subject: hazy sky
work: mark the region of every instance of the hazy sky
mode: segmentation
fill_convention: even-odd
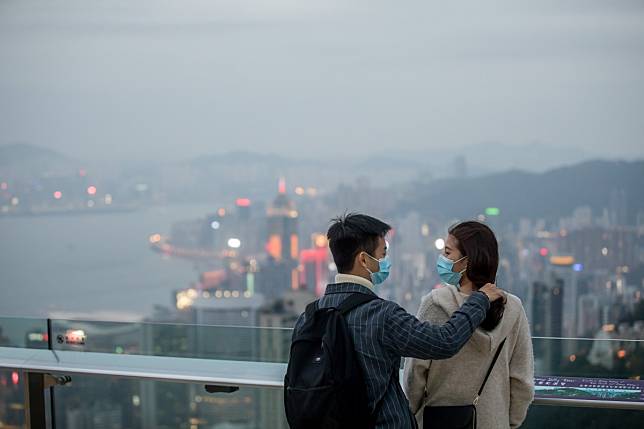
[[[635,1],[433,1],[261,0],[197,1],[0,1],[0,143],[30,142],[84,158],[164,160],[239,149],[304,156],[332,156],[342,150],[355,158],[386,150],[429,151],[487,141],[521,145],[533,141],[578,148],[603,156],[644,157],[644,1]]]

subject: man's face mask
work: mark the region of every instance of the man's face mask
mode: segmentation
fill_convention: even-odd
[[[388,255],[381,259],[377,259],[366,252],[364,252],[368,257],[378,262],[379,266],[379,272],[374,272],[370,271],[367,267],[365,267],[370,274],[371,280],[374,285],[382,284],[388,277],[390,272],[391,262]],[[387,247],[388,249],[388,242]]]

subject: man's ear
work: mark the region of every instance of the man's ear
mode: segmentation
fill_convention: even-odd
[[[357,253],[355,258],[354,259],[354,263],[353,270],[355,270],[366,265],[365,256],[363,251],[361,251]]]

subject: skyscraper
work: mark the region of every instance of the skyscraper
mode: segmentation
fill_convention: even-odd
[[[297,229],[298,225],[298,213],[293,202],[287,197],[285,183],[284,179],[280,179],[278,194],[273,202],[269,207],[267,211],[268,221],[268,239],[266,247],[268,254],[278,261],[289,260],[297,260],[299,255],[299,250]]]
[[[537,281],[533,283],[531,296],[532,332],[533,337],[562,337],[563,327],[563,307],[564,285],[563,280],[552,273],[547,282]],[[538,339],[534,344],[535,365],[538,372],[547,373],[558,368],[563,354],[561,341],[556,339]]]
[[[299,288],[299,275],[298,270],[299,258],[298,213],[294,204],[287,196],[285,182],[282,177],[279,182],[278,194],[272,204],[267,209],[267,235],[266,250],[269,256],[269,261],[261,268],[261,277],[262,293],[271,298],[279,296],[282,291],[290,289],[295,290]]]

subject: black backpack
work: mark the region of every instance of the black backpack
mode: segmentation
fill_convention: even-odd
[[[354,293],[344,300],[339,307],[319,308],[318,300],[308,305],[305,312],[305,321],[298,332],[294,333],[290,351],[290,357],[284,383],[284,399],[286,416],[291,429],[310,429],[373,428],[375,424],[375,416],[368,407],[366,386],[360,365],[357,359],[351,335],[344,316],[354,308],[378,298],[377,296],[358,293]]]

